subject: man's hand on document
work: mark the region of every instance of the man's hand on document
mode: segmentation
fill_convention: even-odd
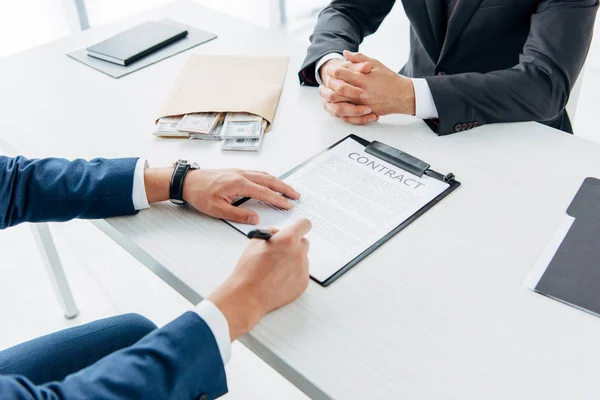
[[[306,289],[309,283],[308,254],[309,244],[305,236],[313,227],[308,219],[299,219],[290,226],[280,231],[270,229],[274,234],[268,241],[262,240],[252,240],[247,249],[241,257],[234,271],[229,279],[208,298],[219,308],[228,322],[232,342],[247,332],[265,315],[270,312],[286,305],[298,298]]]
[[[282,209],[291,209],[292,205],[285,197],[297,199],[301,196],[290,186],[271,175],[264,172],[239,170],[195,170],[189,172],[184,185],[183,198],[198,210],[206,214],[217,218],[221,218],[240,223],[255,224],[259,223],[259,217],[255,212],[242,208],[232,206],[231,204],[236,198],[247,197],[266,202]]]
[[[183,199],[199,211],[210,216],[246,224],[258,224],[259,216],[254,212],[247,209],[232,206],[232,202],[238,198],[248,197],[268,203],[282,209],[291,209],[292,205],[285,197],[296,200],[301,196],[292,187],[271,175],[264,172],[232,169],[214,170],[207,170],[200,169],[189,171],[184,181],[183,194]],[[145,184],[146,192],[149,203],[164,201],[169,198],[169,189],[173,168],[150,168],[145,171]]]

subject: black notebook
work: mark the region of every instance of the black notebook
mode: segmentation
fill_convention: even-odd
[[[539,293],[593,314],[600,316],[600,179],[587,178],[579,190],[569,207],[563,224],[547,248],[531,278],[527,285]]]
[[[100,59],[116,64],[125,66],[170,44],[183,38],[187,35],[188,31],[179,27],[159,22],[147,22],[112,37],[104,41],[87,48],[87,54],[92,57]]]

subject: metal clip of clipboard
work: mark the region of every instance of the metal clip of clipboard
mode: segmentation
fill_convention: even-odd
[[[451,183],[456,176],[452,173],[444,175],[437,172],[431,169],[429,164],[409,154],[390,146],[377,141],[373,141],[366,147],[365,152],[419,177],[425,175],[444,182]]]

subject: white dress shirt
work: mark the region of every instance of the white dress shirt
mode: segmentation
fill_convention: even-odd
[[[210,300],[204,300],[195,307],[192,311],[196,313],[208,326],[212,332],[216,340],[224,365],[226,365],[231,357],[231,347],[229,327],[226,319],[220,310]],[[132,194],[133,205],[136,210],[142,210],[150,207],[146,194],[144,176],[144,171],[148,166],[146,160],[142,159],[138,159],[135,167]]]
[[[427,82],[425,79],[411,78],[414,87],[415,95],[415,116],[422,119],[429,119],[438,118],[439,116],[437,109],[435,105],[431,91]],[[340,53],[329,53],[320,59],[316,65],[316,69],[315,73],[317,82],[321,85],[323,84],[320,74],[320,68],[328,61],[332,59],[339,59],[346,60]]]
[[[144,171],[148,166],[148,162],[144,159],[141,158],[137,161],[134,172],[134,177],[132,193],[132,199],[135,210],[139,211],[145,209],[150,208],[147,198],[145,187],[144,175]]]
[[[228,363],[231,357],[231,348],[230,333],[228,323],[225,317],[215,304],[209,300],[205,300],[200,303],[191,311],[195,312],[198,316],[204,320],[212,332],[216,340],[224,365]]]

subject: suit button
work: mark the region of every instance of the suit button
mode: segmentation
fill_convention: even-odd
[[[462,125],[460,124],[456,124],[454,130],[455,128],[455,132],[460,132],[462,129]]]
[[[438,76],[442,76],[446,75],[446,73],[442,71],[441,71],[437,73]]]
[[[208,397],[206,393],[202,394],[198,399],[199,400],[208,400]]]
[[[462,129],[460,130],[467,130],[468,126],[466,123],[463,123],[462,125]]]
[[[473,122],[473,128],[479,127],[477,126],[479,125],[477,121]]]
[[[473,123],[468,123],[467,125],[467,129],[469,130],[473,128]]]

